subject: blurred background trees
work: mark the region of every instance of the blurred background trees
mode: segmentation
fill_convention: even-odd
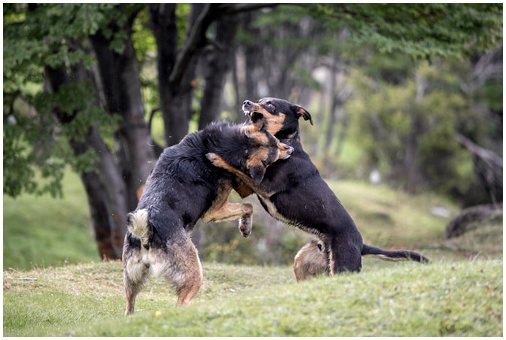
[[[4,194],[15,197],[23,193],[62,195],[61,180],[68,164],[79,174],[86,191],[91,218],[101,258],[120,258],[127,213],[135,208],[140,190],[162,148],[175,144],[187,133],[202,128],[214,119],[244,120],[239,108],[243,100],[275,95],[303,105],[314,115],[316,127],[302,125],[304,146],[325,178],[373,180],[411,193],[434,192],[454,200],[463,208],[481,204],[499,204],[502,200],[502,4],[325,4],[303,5],[239,4],[70,4],[5,4],[4,13]],[[195,239],[205,255],[217,260],[230,259],[231,250],[244,245],[236,241],[236,231],[228,225],[198,230]],[[301,244],[292,236],[284,236],[275,221],[260,221],[259,235],[265,235],[261,248],[269,249],[274,258],[262,260],[274,263]]]

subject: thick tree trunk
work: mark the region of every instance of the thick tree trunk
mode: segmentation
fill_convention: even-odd
[[[158,84],[160,103],[160,107],[163,117],[165,138],[167,146],[176,144],[188,132],[188,118],[181,105],[175,98],[178,97],[177,90],[172,88],[170,80],[170,76],[176,61],[177,53],[177,43],[176,8],[176,4],[150,4],[150,11],[152,23],[152,28],[157,44],[157,58]]]
[[[102,192],[103,184],[100,180],[98,174],[94,172],[81,173],[81,177],[87,196],[88,203],[92,220],[93,227],[95,234],[95,239],[97,244],[99,255],[102,260],[112,260],[121,258],[121,252],[118,248],[117,239],[116,240],[117,233],[112,234],[113,227],[108,212],[107,201],[104,190]]]
[[[209,12],[210,5],[198,4],[192,4],[186,43],[178,59],[177,52],[178,43],[177,39],[178,35],[175,16],[176,4],[152,4],[150,8],[152,27],[157,43],[157,53],[158,80],[160,103],[160,107],[163,116],[166,145],[170,146],[178,143],[188,132],[189,124],[192,114],[192,99],[193,81],[198,60],[198,50],[204,39],[202,22],[207,22],[206,16]]]
[[[119,114],[122,118],[119,128],[116,134],[116,139],[119,144],[119,151],[118,155],[120,168],[126,185],[126,197],[128,210],[134,210],[137,204],[138,196],[152,168],[154,157],[150,146],[150,137],[146,122],[143,102],[141,92],[139,76],[137,68],[134,49],[130,34],[130,30],[126,29],[128,35],[124,42],[125,46],[121,54],[115,52],[110,49],[111,40],[105,37],[101,31],[90,37],[96,54],[100,73],[101,82],[105,95],[107,110],[112,114]],[[126,216],[118,216],[118,222],[122,224],[126,223]]]
[[[83,142],[78,142],[71,138],[69,144],[73,151],[75,156],[79,156],[93,148],[99,158],[98,165],[99,171],[84,172],[80,174],[87,196],[91,217],[99,254],[102,259],[117,259],[121,258],[125,225],[121,217],[126,217],[127,210],[124,198],[124,185],[112,156],[95,127],[90,127]],[[73,75],[69,77],[63,68],[58,69],[46,68],[46,76],[52,91],[57,92],[62,85],[70,84],[70,79],[77,81],[86,81],[86,73],[82,65],[73,70]],[[62,112],[59,108],[54,108],[56,118],[64,125],[71,123],[77,113]]]
[[[126,185],[122,178],[120,168],[116,163],[113,155],[110,151],[95,127],[92,127],[90,132],[85,142],[94,149],[99,159],[98,164],[98,175],[94,174],[102,181],[102,187],[94,185],[93,188],[97,188],[101,191],[100,195],[105,194],[107,204],[110,214],[109,218],[112,218],[113,222],[111,225],[111,233],[112,241],[118,256],[121,256],[125,232],[126,234],[126,216],[130,210],[126,199],[127,193]],[[94,194],[99,196],[99,193]]]
[[[205,69],[205,84],[204,95],[201,102],[201,110],[199,120],[199,130],[205,127],[219,116],[219,110],[221,106],[223,92],[226,76],[231,66],[233,56],[231,52],[233,49],[232,45],[238,28],[238,20],[236,16],[225,17],[218,20],[216,30],[216,37],[215,41],[218,46],[211,51],[207,57]]]

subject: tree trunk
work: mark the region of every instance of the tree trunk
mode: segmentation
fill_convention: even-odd
[[[122,215],[126,216],[126,212],[122,190],[124,184],[119,181],[119,186],[114,188],[117,192],[112,192],[111,184],[117,183],[120,178],[118,173],[114,171],[114,165],[110,164],[112,157],[105,144],[94,127],[90,127],[83,142],[78,142],[70,138],[69,143],[75,156],[79,156],[88,151],[90,147],[94,148],[100,160],[98,164],[100,169],[99,174],[95,171],[81,173],[80,176],[86,192],[96,241],[100,258],[104,260],[121,258],[125,224],[117,222],[115,217]],[[63,68],[55,69],[46,67],[46,76],[53,92],[57,92],[62,85],[70,84],[70,78],[79,81],[84,80],[77,74],[69,77]],[[62,125],[71,123],[77,113],[62,112],[59,108],[54,108],[55,115]]]
[[[167,146],[175,145],[187,134],[192,113],[192,83],[198,61],[198,52],[205,42],[205,32],[210,24],[211,5],[203,4],[193,4],[189,19],[189,28],[184,48],[177,54],[177,31],[175,11],[175,4],[153,4],[150,8],[153,30],[157,43],[158,58],[157,58],[160,107],[163,115],[165,138]]]
[[[216,30],[216,42],[217,46],[211,51],[207,57],[205,69],[206,73],[205,78],[205,84],[204,95],[201,102],[201,110],[199,120],[199,130],[205,127],[219,116],[219,110],[221,106],[223,92],[226,76],[231,67],[232,59],[233,43],[238,26],[238,20],[236,16],[222,18],[218,20]]]
[[[105,95],[107,110],[112,114],[119,114],[122,118],[116,137],[118,144],[118,155],[121,172],[126,184],[126,197],[128,210],[135,210],[138,199],[138,194],[142,188],[153,166],[154,155],[149,147],[150,143],[149,133],[145,118],[144,106],[141,93],[140,82],[131,35],[130,25],[126,30],[128,35],[124,42],[125,46],[122,53],[117,53],[110,49],[111,40],[105,37],[101,31],[90,37],[95,51],[100,72],[101,82]],[[117,216],[118,222],[124,225],[126,221],[126,216]]]
[[[151,19],[153,32],[157,43],[157,58],[158,84],[160,103],[160,107],[163,117],[165,138],[167,146],[177,144],[182,137],[188,132],[188,122],[187,115],[180,106],[182,104],[175,101],[177,95],[176,90],[171,87],[170,76],[176,61],[177,51],[177,45],[176,4],[151,4],[150,9]]]
[[[417,108],[414,104],[408,111],[407,113],[410,119],[410,130],[404,141],[404,155],[402,163],[402,174],[406,181],[405,190],[410,193],[415,193],[420,181],[420,176],[418,163],[419,141],[419,136],[426,132],[426,130],[421,115],[416,112]],[[420,102],[425,95],[428,85],[425,78],[417,74],[415,75],[416,81],[416,91],[415,102]]]
[[[330,97],[329,110],[329,118],[327,123],[326,132],[325,144],[326,156],[329,156],[328,152],[332,143],[334,136],[336,121],[336,111],[338,104],[339,100],[337,91],[336,86],[337,81],[336,80],[337,75],[338,57],[336,52],[332,59],[332,63],[330,71],[330,89],[329,93]]]
[[[236,114],[233,119],[237,122],[241,121],[243,118],[242,114],[238,113],[242,105],[242,103],[245,99],[241,91],[239,80],[238,72],[237,57],[237,49],[236,47],[232,53],[232,81],[234,92],[234,106],[233,110]]]
[[[121,248],[118,250],[118,233],[113,233],[112,230],[118,230],[113,228],[108,212],[107,199],[103,190],[103,184],[100,180],[98,174],[94,172],[81,173],[81,177],[87,196],[88,203],[90,210],[94,232],[100,258],[103,260],[112,260],[121,258]]]
[[[503,202],[503,162],[501,157],[490,150],[484,148],[476,144],[466,137],[460,134],[459,133],[456,137],[459,143],[465,147],[473,156],[474,170],[483,187],[489,195],[492,203]]]
[[[258,70],[262,63],[262,50],[258,45],[250,44],[246,44],[244,47],[245,69],[245,96],[244,100],[248,99],[254,101],[259,99],[259,80]],[[254,13],[245,13],[243,21],[243,29],[253,36],[260,36],[260,30],[252,25],[254,23],[256,16]]]

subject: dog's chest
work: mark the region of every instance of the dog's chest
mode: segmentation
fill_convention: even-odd
[[[279,212],[273,202],[271,201],[267,198],[261,197],[259,194],[258,197],[264,207],[270,215],[278,220],[288,224],[294,224],[294,221],[292,221],[287,218],[280,213]]]
[[[271,216],[280,221],[285,223],[299,228],[307,232],[316,235],[321,239],[322,235],[318,230],[309,227],[296,220],[293,220],[281,214],[276,207],[274,203],[267,198],[257,195],[263,206]]]

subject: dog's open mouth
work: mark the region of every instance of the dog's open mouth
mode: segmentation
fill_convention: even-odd
[[[248,116],[250,116],[254,113],[256,113],[254,112],[261,113],[259,112],[254,110],[250,110],[245,108],[242,108],[243,113]]]

